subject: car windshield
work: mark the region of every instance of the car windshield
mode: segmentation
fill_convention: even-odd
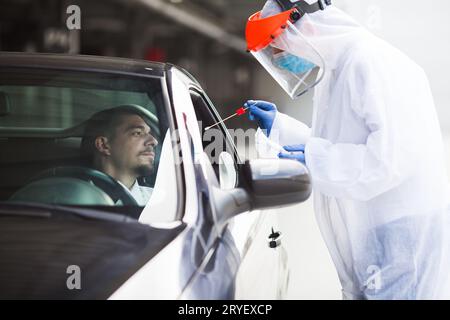
[[[75,206],[103,207],[109,210],[121,212],[122,208],[135,208],[137,216],[155,192],[155,183],[158,173],[163,140],[168,130],[168,117],[165,110],[161,77],[123,75],[114,73],[3,67],[0,71],[0,175],[0,201],[11,203],[33,203]]]

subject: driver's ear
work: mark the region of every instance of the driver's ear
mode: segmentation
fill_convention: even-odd
[[[104,155],[111,155],[110,147],[109,142],[107,137],[103,136],[98,136],[95,140],[95,146],[98,151]]]

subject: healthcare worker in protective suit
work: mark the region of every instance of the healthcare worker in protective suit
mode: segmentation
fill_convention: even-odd
[[[424,71],[401,52],[370,33],[327,0],[317,2],[268,0],[262,11],[249,17],[246,33],[248,49],[289,95],[293,100],[314,87],[314,104],[312,128],[278,111],[276,106],[270,102],[249,100],[247,104],[250,119],[258,121],[259,126],[267,137],[285,147],[278,157],[299,160],[307,166],[313,182],[315,212],[320,229],[338,272],[345,299],[442,299],[450,297],[449,227],[447,210],[449,197],[442,139],[429,84]]]

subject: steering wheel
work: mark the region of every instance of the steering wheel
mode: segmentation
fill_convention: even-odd
[[[130,206],[139,206],[134,198],[123,186],[110,176],[100,171],[86,167],[78,167],[74,166],[72,167],[59,167],[48,169],[32,178],[31,182],[37,182],[35,181],[51,178],[73,178],[85,181],[91,183],[104,192],[112,199],[114,203],[121,200],[123,205]]]

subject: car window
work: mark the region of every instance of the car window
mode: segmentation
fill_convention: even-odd
[[[198,121],[199,128],[202,135],[202,142],[204,151],[208,156],[218,179],[220,179],[219,168],[219,164],[220,160],[219,157],[222,152],[226,152],[230,154],[234,160],[235,164],[238,163],[237,155],[235,151],[234,145],[228,138],[226,132],[227,128],[223,125],[217,126],[208,130],[204,129],[210,126],[221,120],[213,112],[213,107],[203,93],[195,89],[191,89],[190,93],[193,104]]]
[[[88,207],[100,207],[114,212],[125,213],[137,218],[154,193],[155,183],[159,174],[168,174],[159,172],[161,148],[168,136],[169,126],[162,85],[165,81],[160,77],[144,77],[109,73],[3,67],[0,71],[0,176],[0,201],[11,202],[31,202]],[[165,170],[176,170],[166,166]]]

